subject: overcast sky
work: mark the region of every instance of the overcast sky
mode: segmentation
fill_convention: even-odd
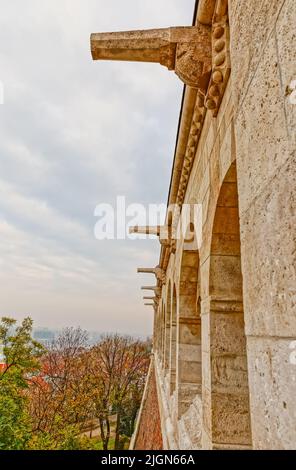
[[[94,238],[95,208],[100,203],[115,203],[117,195],[125,195],[128,203],[166,203],[171,171],[183,85],[175,75],[159,65],[112,62],[93,62],[90,55],[89,36],[91,32],[111,31],[191,24],[195,0],[9,0],[0,0],[0,80],[4,87],[4,103],[0,106],[0,314],[22,319],[26,314],[32,316],[36,326],[61,327],[79,325],[86,329],[148,335],[152,328],[152,309],[143,306],[141,285],[154,283],[154,276],[136,274],[137,266],[155,266],[159,258],[159,243],[153,240],[99,241]]]

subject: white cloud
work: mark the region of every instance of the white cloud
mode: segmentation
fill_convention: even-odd
[[[5,104],[0,107],[0,277],[1,286],[0,312],[22,318],[27,312],[40,324],[52,326],[79,324],[83,327],[106,331],[122,331],[146,334],[151,331],[152,313],[143,307],[140,286],[148,280],[136,274],[136,266],[157,264],[160,246],[155,240],[99,242],[93,238],[94,209],[99,202],[114,203],[117,195],[126,195],[128,202],[166,202],[179,113],[182,85],[172,72],[154,64],[108,63],[93,63],[90,56],[89,39],[90,32],[191,24],[194,0],[46,0],[0,0],[0,79],[4,84]]]

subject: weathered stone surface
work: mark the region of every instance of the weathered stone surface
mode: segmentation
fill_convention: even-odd
[[[198,6],[197,17],[198,21],[202,22],[203,24],[207,24],[211,25],[212,24],[212,20],[215,8],[215,0],[205,0],[200,2],[199,2]]]
[[[296,46],[295,48],[296,36],[295,22],[296,12],[296,2],[286,1],[283,6],[278,17],[275,30],[276,40],[281,81],[281,92],[284,97],[287,93],[287,87],[289,88],[292,81],[296,79],[296,70],[295,66],[296,60]],[[287,95],[285,101],[285,111],[291,151],[295,150],[296,140],[296,105],[290,102],[291,95]]]
[[[179,379],[183,384],[183,382],[190,383],[201,383],[201,363],[198,361],[190,360],[192,361],[184,360],[179,361]],[[194,355],[191,356],[194,358]]]
[[[229,291],[233,292],[232,293],[232,300],[238,299],[239,301],[241,298],[241,280],[240,276],[241,272],[240,258],[238,256],[228,255],[230,256],[213,255],[211,261],[210,284],[210,292],[211,296],[218,296],[227,298]]]
[[[243,313],[215,313],[211,312],[211,330],[210,335],[212,339],[211,345],[212,355],[240,355],[241,351],[245,351],[244,316]]]
[[[202,398],[201,394],[197,394],[192,403],[190,407],[182,416],[178,423],[178,429],[179,443],[180,449],[185,450],[195,450],[201,449],[202,445]]]
[[[198,23],[194,26],[190,27],[177,27],[147,30],[126,31],[126,32],[95,33],[91,35],[91,51],[93,60],[116,60],[160,63],[165,66],[170,70],[174,70],[181,80],[186,84],[190,86],[205,90],[208,82],[211,69],[212,61],[211,27]]]
[[[212,445],[212,396],[210,388],[203,386],[202,391],[202,414],[203,422],[202,439],[203,443],[202,445],[203,449],[210,449]]]
[[[229,4],[231,27],[231,52],[233,91],[233,99],[238,111],[239,105],[238,100],[242,101],[249,91],[248,86],[258,65],[262,63],[262,52],[265,46],[269,42],[271,31],[274,29],[278,14],[284,4],[285,0],[261,0],[259,3],[257,0],[241,1],[230,0]],[[291,6],[293,0],[286,0],[286,3]]]
[[[213,234],[212,241],[212,255],[223,255],[225,256],[230,255],[240,256],[240,241],[235,233],[233,234],[223,233],[217,234]]]
[[[296,220],[296,194],[295,190],[296,180],[295,170],[296,164],[296,156],[291,157],[279,170],[273,180],[242,218],[242,253],[244,281],[245,303],[245,313],[246,331],[248,335],[269,336],[287,336],[296,335],[296,236],[295,232]]]
[[[209,297],[210,291],[210,286],[209,288],[210,282],[210,262],[211,260],[208,251],[206,260],[201,264],[200,269],[200,276],[201,292],[201,296],[202,302]]]
[[[212,392],[233,394],[234,393],[248,393],[248,375],[246,359],[246,355],[242,356],[239,356],[235,354],[222,354],[224,355],[214,356],[211,363],[212,368],[211,372],[212,388]]]
[[[296,410],[295,406],[296,388],[296,374],[295,353],[296,347],[291,347],[291,343],[293,338],[282,338],[274,337],[266,338],[248,337],[248,352],[250,368],[250,387],[252,407],[252,426],[253,434],[256,438],[253,445],[257,449],[295,449],[296,435]]]
[[[211,381],[212,377],[211,370],[211,360],[210,353],[206,351],[202,351],[202,365],[201,363],[202,369],[202,386],[208,389],[209,391],[211,388]]]
[[[267,185],[287,159],[289,155],[288,135],[287,131],[284,106],[285,98],[282,92],[280,81],[280,76],[275,36],[273,32],[270,38],[249,88],[243,104],[239,109],[236,124],[236,129],[238,160],[238,179],[240,214],[244,213],[253,201]]]
[[[246,395],[240,395],[220,394],[212,393],[212,437],[213,443],[234,444],[243,444],[247,445],[251,443],[250,436],[249,407],[249,397]]]
[[[221,192],[222,200],[219,199],[216,211],[215,221],[215,225],[213,229],[213,234],[237,234],[239,231],[238,208],[235,205],[235,197],[237,197],[237,194],[232,194],[233,188],[236,186],[232,183],[225,183],[226,188],[224,189],[221,188]],[[226,191],[230,192],[228,198],[231,198],[232,200],[226,202]],[[222,206],[223,201],[226,205]]]

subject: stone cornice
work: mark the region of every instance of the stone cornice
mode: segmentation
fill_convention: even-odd
[[[170,191],[168,201],[168,206],[175,204],[181,207],[184,201],[187,188],[205,118],[207,112],[211,112],[214,118],[217,116],[229,78],[231,68],[230,63],[228,10],[227,12],[228,0],[201,0],[199,4],[196,21],[204,20],[206,24],[212,24],[212,70],[210,79],[205,94],[200,90],[194,95],[192,90],[186,86],[184,95],[176,147],[176,152],[173,166]],[[161,251],[159,264],[162,269],[166,270],[171,250],[166,247],[162,247]]]

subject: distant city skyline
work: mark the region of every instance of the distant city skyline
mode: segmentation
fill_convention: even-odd
[[[54,339],[67,327],[54,329],[55,328],[50,328],[46,327],[39,327],[33,328],[33,332],[32,334],[35,339],[41,338],[45,340],[50,339],[48,340]],[[112,334],[115,332],[109,331],[103,331],[91,330],[80,328],[87,333],[91,342],[97,341],[101,337],[104,335]],[[140,335],[134,335],[134,337],[138,337],[144,339],[152,335],[146,335],[142,334]],[[127,336],[131,336],[127,333],[121,335]],[[68,327],[71,328],[71,326]]]

